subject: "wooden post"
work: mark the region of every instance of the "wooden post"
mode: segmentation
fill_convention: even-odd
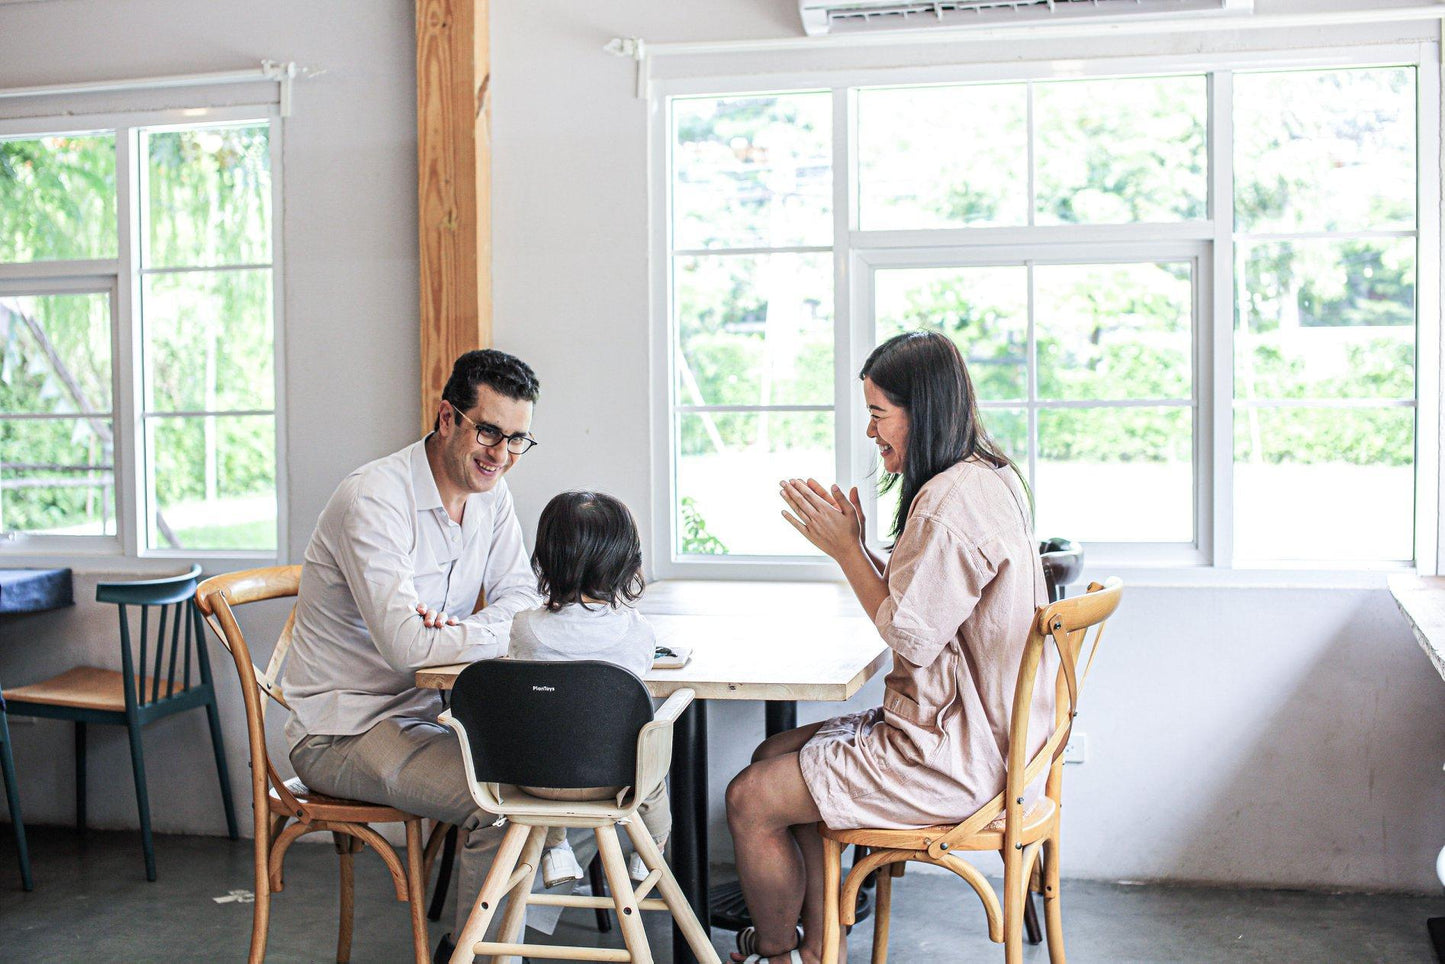
[[[492,316],[490,196],[491,151],[490,133],[488,0],[416,0],[418,164],[420,261],[420,394],[423,431],[430,429],[440,394],[456,357],[465,351],[490,345]]]

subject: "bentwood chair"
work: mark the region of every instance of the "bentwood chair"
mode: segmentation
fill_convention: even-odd
[[[1077,709],[1080,683],[1092,665],[1104,624],[1119,606],[1123,585],[1113,578],[1104,585],[1091,584],[1085,594],[1039,608],[1023,652],[1014,695],[1006,769],[1005,790],[958,824],[915,829],[835,829],[819,824],[824,843],[825,895],[823,962],[835,962],[843,927],[852,924],[857,892],[865,876],[878,869],[872,964],[886,963],[892,877],[900,875],[907,860],[931,864],[953,871],[972,887],[984,904],[990,940],[1004,944],[1006,964],[1021,964],[1023,957],[1023,916],[1036,866],[1042,887],[1050,964],[1065,964],[1060,899],[1059,856],[1062,756]],[[1027,749],[1031,704],[1046,646],[1052,643],[1060,655],[1055,679],[1056,705],[1053,729],[1043,746],[1030,758]],[[1002,898],[978,869],[958,855],[968,851],[999,851],[1004,863]],[[842,848],[850,843],[871,848],[840,883]],[[1044,793],[1026,810],[1025,789],[1046,773]]]
[[[696,958],[705,964],[718,964],[718,957],[663,856],[635,811],[668,776],[674,721],[695,696],[690,689],[675,691],[655,713],[643,682],[626,669],[598,661],[549,662],[506,659],[477,662],[463,670],[453,687],[451,707],[439,719],[458,733],[466,774],[478,806],[510,822],[477,900],[458,939],[451,964],[469,964],[475,956],[490,955],[501,961],[516,957],[652,963],[653,958],[638,910],[669,910]],[[612,897],[531,893],[549,826],[593,829]],[[626,949],[520,944],[528,904],[614,909]],[[649,873],[634,889],[615,828],[623,825]],[[603,799],[579,801],[550,800],[521,788],[595,789]],[[502,900],[508,901],[495,941],[483,940]],[[583,731],[575,726],[578,719],[588,721]],[[662,899],[647,897],[655,887]]]
[[[277,681],[291,641],[295,617],[294,608],[264,670],[256,667],[234,611],[240,606],[297,595],[301,566],[286,566],[243,571],[206,579],[196,590],[196,602],[207,623],[230,652],[239,676],[246,715],[251,765],[254,826],[254,909],[249,964],[260,964],[265,958],[271,895],[283,889],[283,859],[288,848],[298,837],[317,832],[330,832],[340,860],[340,916],[336,960],[343,963],[350,959],[353,917],[353,854],[369,844],[378,853],[391,873],[397,900],[409,904],[415,964],[428,964],[427,930],[423,916],[427,873],[447,825],[437,824],[425,848],[422,843],[422,817],[392,807],[326,796],[309,790],[299,779],[283,780],[270,760],[266,740],[264,695],[290,709]],[[406,865],[391,845],[370,825],[395,822],[405,824]]]
[[[192,599],[202,567],[195,565],[186,573],[161,579],[97,584],[97,601],[118,605],[120,633],[120,671],[83,665],[42,681],[5,690],[3,696],[9,715],[66,719],[74,721],[77,827],[86,829],[86,749],[88,724],[124,725],[128,732],[147,881],[157,879],[141,730],[146,724],[173,714],[203,707],[207,715],[228,832],[233,841],[238,834],[211,671],[197,613]],[[138,610],[138,623],[132,623],[130,609]]]

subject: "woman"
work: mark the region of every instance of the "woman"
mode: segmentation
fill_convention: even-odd
[[[1032,531],[1029,497],[1017,470],[984,431],[966,366],[953,342],[935,332],[909,332],[888,340],[870,354],[860,374],[869,415],[868,436],[876,442],[888,484],[900,486],[892,556],[886,562],[865,547],[866,526],[857,493],[795,479],[782,483],[786,520],[839,565],[855,594],[895,656],[882,707],[777,734],[764,742],[727,790],[727,808],[743,890],[756,927],[740,934],[738,960],[822,964],[822,843],[814,825],[820,818],[833,827],[915,827],[957,823],[1002,790],[1013,688],[1030,621],[1047,595]],[[1053,713],[1053,686],[1039,686],[1035,697],[1031,751],[1042,745]]]

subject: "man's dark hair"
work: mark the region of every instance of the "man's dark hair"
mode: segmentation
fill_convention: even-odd
[[[895,539],[901,536],[914,496],[934,476],[961,461],[976,457],[996,467],[1015,465],[985,431],[967,367],[956,345],[937,331],[909,331],[893,337],[876,347],[866,360],[858,378],[869,378],[893,404],[907,411],[909,431],[902,473],[886,477],[883,487],[886,491],[901,482],[900,498],[891,533]]]
[[[503,396],[519,401],[536,402],[539,392],[539,382],[533,370],[524,362],[512,355],[495,349],[467,351],[457,359],[442,393],[442,398],[463,413],[477,404],[477,385],[486,385]],[[439,414],[434,420],[433,432],[439,429]]]
[[[567,491],[554,496],[544,508],[538,522],[535,550],[530,560],[548,611],[557,612],[569,603],[581,603],[584,597],[614,606],[636,600],[643,592],[642,557],[639,536],[631,513],[621,501],[609,495],[587,491]]]

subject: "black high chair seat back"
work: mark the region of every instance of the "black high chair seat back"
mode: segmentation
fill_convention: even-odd
[[[628,670],[600,661],[537,661],[498,659],[474,663],[460,673],[452,691],[451,713],[467,731],[477,781],[554,788],[576,788],[629,785],[635,781],[638,731],[653,719],[652,701],[642,681]]]

